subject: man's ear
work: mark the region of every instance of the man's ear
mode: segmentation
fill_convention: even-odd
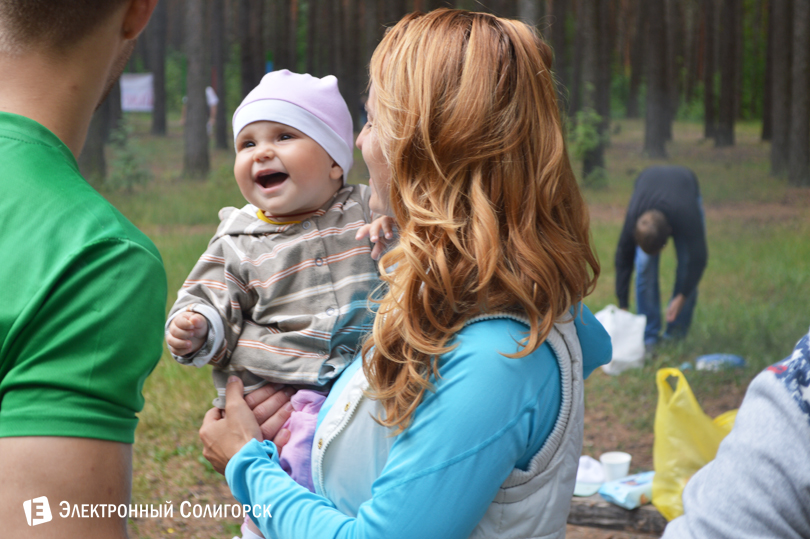
[[[336,180],[340,179],[343,175],[343,170],[334,160],[333,162],[330,171],[329,175],[331,180]]]
[[[137,38],[140,33],[144,30],[157,4],[158,0],[129,0],[129,4],[122,24],[123,37],[130,40]]]

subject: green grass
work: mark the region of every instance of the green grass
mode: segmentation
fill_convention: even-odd
[[[764,367],[786,356],[808,326],[806,305],[810,290],[807,263],[810,258],[810,193],[791,188],[783,181],[768,177],[768,145],[759,141],[759,124],[738,124],[736,147],[718,150],[702,139],[702,124],[683,122],[675,125],[675,140],[668,145],[669,163],[689,165],[698,175],[705,204],[709,247],[709,264],[703,279],[692,329],[686,340],[662,346],[657,357],[643,368],[613,378],[597,372],[587,381],[587,414],[603,414],[602,429],[624,432],[615,439],[586,428],[586,452],[629,446],[635,437],[650,439],[657,397],[653,375],[659,367],[677,366],[700,355],[717,352],[740,354],[749,363],[746,369],[717,373],[688,372],[687,376],[699,399],[713,415],[737,404],[750,379]],[[205,182],[181,179],[183,144],[177,118],[171,118],[169,138],[148,136],[148,119],[142,116],[128,117],[135,130],[132,144],[154,176],[152,182],[129,193],[106,193],[109,199],[153,239],[163,255],[169,282],[169,307],[187,274],[215,231],[219,207],[245,204],[232,178],[233,151],[212,151],[212,173]],[[208,370],[179,366],[165,354],[145,386],[146,404],[136,436],[134,468],[133,502],[157,504],[170,499],[177,508],[183,499],[211,499],[214,504],[228,494],[222,478],[203,461],[197,431],[214,395]],[[643,122],[622,120],[615,122],[607,157],[607,188],[584,193],[592,210],[592,235],[603,269],[596,291],[585,301],[594,312],[615,301],[613,254],[636,174],[654,162],[642,154]],[[173,532],[188,537],[230,537],[235,531],[234,522],[181,521],[178,516],[173,522],[133,521],[131,528],[134,537],[165,537]],[[662,254],[662,293],[671,290],[674,276],[674,251],[670,245]],[[359,152],[355,152],[356,165],[348,181],[360,182],[366,175]]]

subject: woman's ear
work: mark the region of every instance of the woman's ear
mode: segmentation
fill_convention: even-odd
[[[343,169],[337,163],[333,161],[330,171],[329,177],[333,180],[337,180],[343,177]]]

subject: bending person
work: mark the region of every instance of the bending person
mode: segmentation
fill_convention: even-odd
[[[674,290],[666,311],[666,327],[664,338],[684,337],[690,327],[698,293],[698,284],[706,266],[708,257],[702,201],[697,178],[691,170],[681,166],[654,166],[643,170],[636,181],[615,255],[616,277],[616,293],[620,308],[627,309],[629,305],[629,285],[634,266],[636,273],[636,297],[638,312],[647,316],[644,340],[648,348],[655,346],[659,340],[662,326],[659,281],[659,255],[671,236],[675,245],[677,264]]]
[[[226,411],[209,410],[201,430],[205,456],[225,475],[237,500],[261,509],[254,520],[267,538],[383,538],[540,537],[563,537],[583,436],[583,378],[611,357],[609,337],[581,301],[593,288],[600,269],[589,240],[588,214],[569,163],[557,110],[550,49],[523,23],[465,11],[437,10],[426,15],[410,14],[389,31],[372,57],[367,124],[356,141],[370,172],[371,209],[396,219],[401,241],[379,261],[386,290],[362,354],[341,374],[320,413],[312,451],[314,494],[294,482],[282,471],[275,444],[264,440],[250,409],[241,401],[242,386],[238,379],[228,383]]]

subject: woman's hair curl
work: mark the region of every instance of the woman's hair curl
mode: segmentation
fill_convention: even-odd
[[[533,29],[523,23],[482,13],[442,9],[425,14],[410,14],[391,28],[373,54],[369,73],[376,96],[374,127],[390,172],[390,204],[399,228],[399,244],[382,258],[380,268],[396,268],[381,275],[388,288],[380,303],[372,334],[363,346],[364,368],[370,384],[370,395],[382,402],[386,417],[377,420],[399,432],[407,427],[426,390],[431,390],[430,375],[438,376],[438,358],[452,348],[447,343],[475,315],[507,311],[523,314],[530,322],[530,330],[514,357],[529,355],[544,342],[554,323],[592,291],[601,268],[589,240],[589,218],[567,155],[551,68],[552,52]]]

